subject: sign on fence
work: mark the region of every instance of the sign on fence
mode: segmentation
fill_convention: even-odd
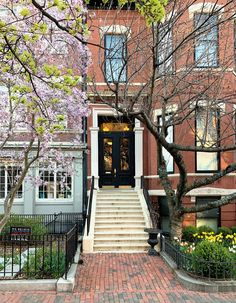
[[[27,236],[30,236],[32,232],[31,227],[14,226],[11,226],[10,229],[11,240],[19,240],[19,238],[23,240],[27,240]]]

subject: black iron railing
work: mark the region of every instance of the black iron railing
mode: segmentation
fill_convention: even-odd
[[[67,232],[76,224],[77,226],[78,234],[81,235],[83,234],[84,221],[83,214],[81,213],[65,213],[59,212],[61,213],[47,214],[13,214],[11,215],[8,223],[6,228],[5,229],[5,233],[8,233],[9,226],[13,224],[17,224],[19,223],[24,225],[25,221],[27,226],[28,219],[42,224],[46,229],[48,234],[63,234]]]
[[[91,184],[90,193],[88,204],[87,213],[87,218],[86,216],[87,222],[87,235],[89,234],[90,228],[91,215],[92,207],[93,196],[94,186],[94,176],[92,176]]]
[[[67,279],[67,273],[71,264],[73,263],[77,247],[78,231],[76,223],[66,234],[34,236],[36,235],[0,235],[0,279],[13,279],[11,278],[27,279],[31,278],[35,279],[39,278],[41,279],[52,278],[56,279],[61,277],[64,273]]]
[[[199,258],[195,258],[190,255],[192,254],[186,254],[181,252],[179,246],[173,244],[168,240],[162,237],[162,249],[176,264],[178,269],[184,270],[189,274],[195,277],[210,280],[236,280],[236,263],[235,259],[226,259],[222,261],[203,260]]]
[[[70,265],[73,263],[75,255],[77,250],[78,238],[78,229],[77,225],[73,225],[75,226],[66,234],[66,247],[65,252],[66,250],[65,261],[65,279],[67,279],[67,275]]]
[[[144,176],[141,176],[141,189],[143,190],[143,194],[149,211],[151,220],[152,222],[152,226],[153,228],[157,228],[158,226],[159,215],[157,211],[154,208],[149,195],[148,191],[145,187],[144,182]]]

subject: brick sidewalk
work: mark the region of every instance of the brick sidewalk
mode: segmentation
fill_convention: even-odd
[[[181,286],[175,279],[171,272],[164,262],[158,257],[151,257],[146,254],[88,254],[82,256],[84,264],[79,266],[77,277],[75,290],[73,294],[57,294],[54,292],[36,292],[0,293],[0,303],[140,303],[196,303],[211,303],[216,302],[223,303],[236,303],[236,293],[221,294],[210,294],[188,291]]]

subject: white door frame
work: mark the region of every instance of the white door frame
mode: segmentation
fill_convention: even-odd
[[[98,121],[98,116],[116,116],[118,115],[116,111],[110,108],[98,108],[92,108],[92,123],[93,121],[92,127],[89,128],[90,132],[91,140],[91,176],[95,176],[95,188],[98,188],[99,172],[99,158],[98,135],[99,130]],[[143,132],[144,128],[141,125],[139,120],[135,119],[135,125],[134,129],[135,137],[135,177],[134,175],[135,181],[135,188],[139,189],[141,186],[141,177],[143,174]]]

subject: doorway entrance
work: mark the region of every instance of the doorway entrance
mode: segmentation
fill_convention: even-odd
[[[108,117],[100,117],[99,126],[100,131],[99,132],[99,186],[111,186],[118,187],[124,185],[129,185],[134,187],[135,183],[134,180],[134,171],[135,173],[134,164],[134,137],[133,126],[132,122],[127,119],[119,118],[119,121],[111,116],[107,122]]]

